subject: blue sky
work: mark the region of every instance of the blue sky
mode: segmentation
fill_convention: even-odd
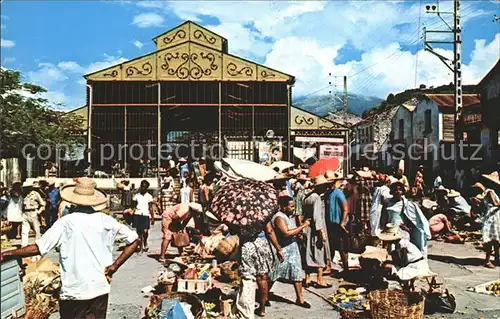
[[[442,30],[444,26],[436,16],[424,13],[424,6],[431,1],[349,1],[316,2],[312,1],[257,1],[245,2],[223,1],[178,1],[174,2],[158,1],[20,1],[6,0],[2,2],[1,61],[3,67],[21,70],[26,80],[46,87],[49,91],[46,95],[51,101],[64,103],[66,109],[84,105],[85,84],[81,75],[154,51],[152,38],[188,19],[198,22],[228,39],[230,52],[296,76],[295,97],[315,91],[320,95],[343,88],[329,74],[340,76],[348,75],[349,92],[382,97],[415,86],[415,74],[417,70],[417,84],[437,85],[452,82],[452,75],[437,58],[424,51],[418,33],[423,26]],[[496,61],[500,54],[500,22],[492,22],[494,13],[499,14],[500,1],[462,1],[464,83],[470,84],[477,83]],[[450,55],[451,46],[441,48],[441,54]],[[452,2],[441,2],[441,6],[451,8]]]

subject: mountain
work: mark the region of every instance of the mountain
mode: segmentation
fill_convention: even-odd
[[[324,116],[328,115],[328,112],[334,112],[342,109],[343,105],[341,96],[325,95],[316,95],[312,96],[298,97],[293,100],[293,105],[300,108],[313,113],[319,116]],[[361,116],[365,110],[372,108],[381,103],[383,99],[376,97],[370,97],[353,94],[348,94],[348,111],[357,115]]]

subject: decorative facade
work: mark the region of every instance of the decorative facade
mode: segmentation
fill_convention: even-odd
[[[147,156],[155,165],[162,166],[161,159],[169,155],[176,157],[197,157],[216,158],[220,156],[236,157],[254,160],[260,158],[258,144],[251,141],[259,140],[278,145],[285,160],[291,155],[289,126],[291,105],[291,88],[294,82],[293,76],[247,60],[228,53],[228,44],[226,39],[195,23],[188,21],[153,39],[156,45],[155,52],[86,75],[90,125],[88,133],[92,167],[107,169],[115,160],[134,171],[139,167],[138,153],[133,154],[133,145],[149,147],[153,156]],[[108,146],[113,146],[115,150],[113,156],[106,151]]]

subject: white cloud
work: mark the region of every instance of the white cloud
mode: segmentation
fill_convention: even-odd
[[[62,82],[70,78],[60,69],[56,65],[49,63],[40,63],[38,71],[32,71],[28,72],[27,77],[28,75],[28,81],[46,88],[50,88],[60,84]]]
[[[143,49],[141,48],[145,45],[143,43],[137,40],[136,39],[133,43],[133,45],[139,49]]]
[[[63,104],[65,109],[70,109],[81,106],[85,103],[85,91],[84,87],[86,83],[83,75],[117,64],[127,61],[125,57],[104,54],[102,60],[91,63],[87,65],[82,65],[74,61],[62,61],[56,64],[52,63],[40,63],[38,69],[27,73],[27,81],[41,86],[47,89],[47,92],[38,96],[48,99],[50,103],[54,105]]]
[[[349,92],[370,96],[386,97],[389,92],[395,93],[414,87],[415,69],[415,54],[403,50],[400,44],[392,43],[382,48],[376,48],[361,55],[360,61],[351,61],[341,64],[334,64],[333,60],[337,55],[338,46],[325,47],[320,45],[316,40],[309,38],[289,37],[277,40],[271,51],[267,56],[264,64],[290,74],[296,76],[296,83],[293,91],[295,96],[311,93],[323,88],[318,94],[325,94],[334,87],[328,88],[329,82],[334,82],[327,74],[337,75],[354,74],[362,70],[363,72],[348,78],[348,84]],[[476,84],[489,70],[498,59],[498,44],[500,40],[500,34],[497,34],[494,40],[488,43],[484,40],[476,40],[470,63],[463,65],[463,84]],[[427,51],[419,50],[418,80],[417,85],[437,86],[453,82],[453,75],[439,59]],[[438,53],[447,57],[452,57],[452,50],[436,49]],[[337,83],[341,87],[341,82]]]
[[[62,70],[71,72],[80,73],[84,71],[84,68],[80,66],[77,62],[73,61],[62,61],[64,62],[60,62],[57,64],[58,68],[62,69]]]
[[[229,50],[232,54],[234,54],[250,58],[253,56],[256,57],[263,57],[270,51],[272,44],[264,41],[263,37],[257,32],[249,29],[237,23],[223,23],[216,26],[207,26],[207,28],[216,33],[224,36],[228,40]]]
[[[84,74],[86,74],[94,72],[99,70],[104,69],[113,65],[122,63],[129,60],[125,58],[120,56],[113,56],[106,54],[104,54],[104,60],[91,63],[85,69]]]
[[[164,19],[161,15],[154,13],[144,13],[137,15],[133,18],[133,22],[131,23],[141,28],[154,27],[159,27],[163,25]]]
[[[4,38],[0,39],[0,47],[9,48],[11,48],[15,46],[15,42],[11,40],[3,39]]]

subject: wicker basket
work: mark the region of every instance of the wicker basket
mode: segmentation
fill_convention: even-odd
[[[237,248],[239,244],[239,237],[237,236],[230,236],[232,237],[222,239],[218,245],[216,249],[216,250],[220,255],[225,256],[230,256]]]
[[[404,292],[400,290],[377,290],[369,293],[368,297],[372,316],[373,319],[419,319],[423,318],[425,298],[422,294],[414,292]]]

